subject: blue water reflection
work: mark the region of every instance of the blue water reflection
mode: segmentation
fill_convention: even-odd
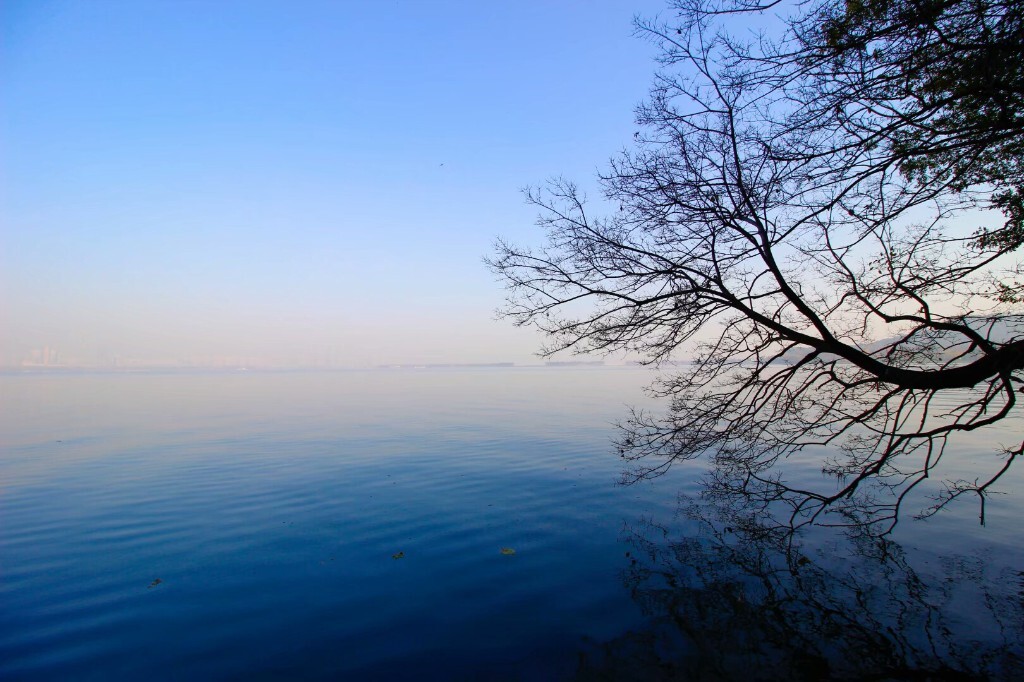
[[[0,678],[9,679],[351,678],[355,679],[562,679],[605,675],[594,653],[658,622],[629,580],[638,566],[629,529],[656,519],[687,528],[675,515],[677,492],[698,492],[692,469],[626,489],[616,484],[621,469],[610,442],[626,404],[647,403],[641,388],[652,376],[641,369],[514,369],[265,373],[13,374],[1,376],[3,458],[0,462]],[[923,550],[938,551],[959,544],[949,527],[979,546],[1002,546],[1005,565],[1020,565],[1020,541],[1003,519],[1019,513],[1022,503],[1009,500],[982,534],[953,512],[907,540],[929,538],[927,528],[942,528]]]

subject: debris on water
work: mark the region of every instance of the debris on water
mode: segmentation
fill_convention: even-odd
[[[516,553],[515,549],[507,547],[503,547],[500,551],[502,555],[513,555]]]
[[[396,560],[404,558],[404,551],[401,551],[397,553],[392,555],[392,558]]]
[[[153,580],[149,585],[147,589],[151,589],[157,586],[163,582],[161,578],[158,577]]]

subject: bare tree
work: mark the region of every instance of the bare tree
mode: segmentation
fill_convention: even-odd
[[[550,342],[543,352],[633,352],[655,365],[678,357],[690,342],[698,345],[693,363],[673,370],[652,389],[670,401],[666,418],[636,412],[621,438],[621,455],[632,462],[631,477],[656,476],[676,461],[708,456],[714,495],[738,495],[787,510],[789,524],[836,523],[891,530],[904,500],[941,462],[951,437],[1017,417],[1024,380],[1024,317],[1021,313],[1024,173],[1024,13],[1019,2],[980,0],[820,0],[789,5],[681,0],[671,22],[637,22],[641,32],[661,46],[660,67],[649,101],[639,108],[635,147],[615,158],[600,180],[611,210],[595,219],[576,186],[564,180],[528,193],[549,241],[538,250],[500,242],[489,264],[509,288],[508,318],[544,330]],[[997,463],[971,480],[948,480],[925,514],[967,493],[984,498],[1024,449],[1024,442],[1007,445]],[[789,483],[783,465],[791,456],[826,453],[821,467],[832,476],[816,488]],[[731,23],[760,17],[767,29],[741,34]],[[997,57],[990,74],[979,66]]]

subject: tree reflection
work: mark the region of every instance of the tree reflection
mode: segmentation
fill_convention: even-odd
[[[682,506],[686,537],[672,538],[668,528],[653,521],[626,527],[631,563],[624,580],[650,620],[650,629],[629,634],[595,648],[580,659],[579,679],[921,679],[1024,679],[1024,570],[990,567],[982,558],[944,556],[931,563],[918,557],[913,566],[906,552],[892,540],[827,533],[827,528],[799,537],[762,522],[743,510],[705,503]]]

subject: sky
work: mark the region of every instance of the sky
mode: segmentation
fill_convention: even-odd
[[[543,238],[521,189],[562,175],[595,192],[594,175],[633,138],[633,108],[644,99],[655,69],[653,46],[633,34],[632,18],[664,11],[661,1],[480,0],[476,1],[96,1],[4,0],[0,13],[0,365],[50,360],[51,364],[216,363],[366,366],[396,363],[533,362],[542,337],[495,318],[505,292],[482,262],[497,237],[538,245]]]

